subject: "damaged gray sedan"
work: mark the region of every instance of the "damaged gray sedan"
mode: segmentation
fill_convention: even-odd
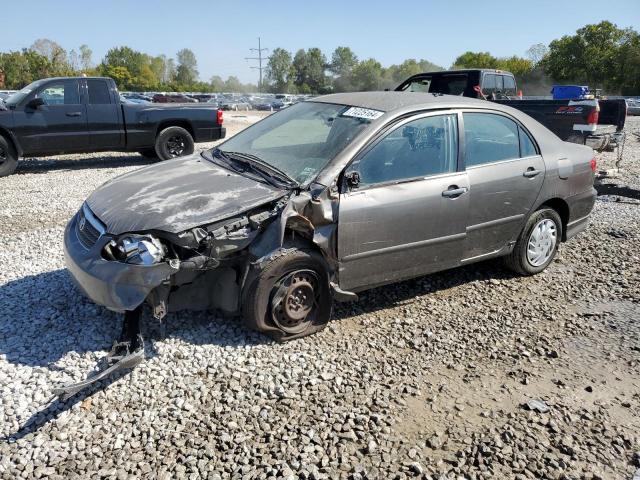
[[[524,113],[496,104],[460,97],[404,92],[370,92],[330,95],[303,102],[269,116],[210,151],[149,166],[115,178],[94,192],[67,226],[64,242],[67,266],[80,288],[95,302],[117,312],[138,312],[143,303],[149,304],[156,319],[162,319],[169,310],[210,309],[242,317],[246,325],[284,341],[312,333],[324,327],[331,317],[333,299],[350,300],[361,290],[499,256],[515,271],[529,276],[548,267],[561,243],[585,228],[595,200],[593,151],[588,147],[566,143]]]

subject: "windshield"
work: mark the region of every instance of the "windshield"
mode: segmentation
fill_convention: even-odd
[[[234,152],[252,155],[275,168],[285,173],[301,185],[308,183],[341,151],[361,132],[370,124],[371,120],[365,116],[372,111],[374,119],[383,113],[365,109],[356,109],[348,106],[324,103],[303,102],[271,115],[258,123],[242,131],[218,147],[224,152]]]
[[[13,94],[4,100],[7,106],[15,106],[21,102],[34,90],[38,88],[42,81],[35,81],[30,84],[19,91]]]

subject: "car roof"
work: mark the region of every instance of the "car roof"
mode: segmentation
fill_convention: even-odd
[[[371,109],[391,113],[405,111],[451,108],[488,108],[507,111],[503,106],[492,102],[460,96],[415,92],[381,91],[363,92],[342,93],[326,95],[314,98],[310,102],[333,103]]]

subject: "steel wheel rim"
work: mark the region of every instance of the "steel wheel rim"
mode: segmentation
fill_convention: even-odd
[[[276,326],[288,334],[294,334],[302,332],[315,320],[319,302],[319,278],[313,270],[297,270],[282,277],[273,287],[271,299],[271,316]]]
[[[169,153],[172,157],[177,157],[181,155],[185,151],[186,147],[185,141],[183,137],[178,135],[174,135],[167,140],[167,149]]]
[[[527,261],[534,267],[538,267],[543,265],[549,261],[555,250],[557,242],[557,227],[555,222],[550,219],[543,219],[537,223],[531,232],[527,245]]]

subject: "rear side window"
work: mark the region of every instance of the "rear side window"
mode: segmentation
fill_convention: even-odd
[[[73,80],[65,80],[49,84],[37,93],[36,97],[40,98],[44,101],[46,105],[54,106],[55,105],[77,105],[81,103],[79,93],[78,82]]]
[[[484,113],[464,113],[465,147],[466,154],[465,159],[467,167],[505,160],[520,158],[520,149],[519,126],[512,120],[500,115]]]
[[[518,129],[519,133],[520,147],[520,156],[523,157],[535,156],[538,155],[535,145],[531,139],[531,138],[527,132],[525,132],[523,128],[519,126]]]
[[[111,104],[111,96],[106,82],[102,80],[88,79],[87,82],[89,97],[89,104],[97,105],[102,104]]]
[[[360,174],[360,186],[380,184],[390,182],[408,180],[451,172],[455,172],[457,168],[457,119],[455,115],[439,115],[417,119],[393,129],[357,161],[353,165],[354,169]]]

